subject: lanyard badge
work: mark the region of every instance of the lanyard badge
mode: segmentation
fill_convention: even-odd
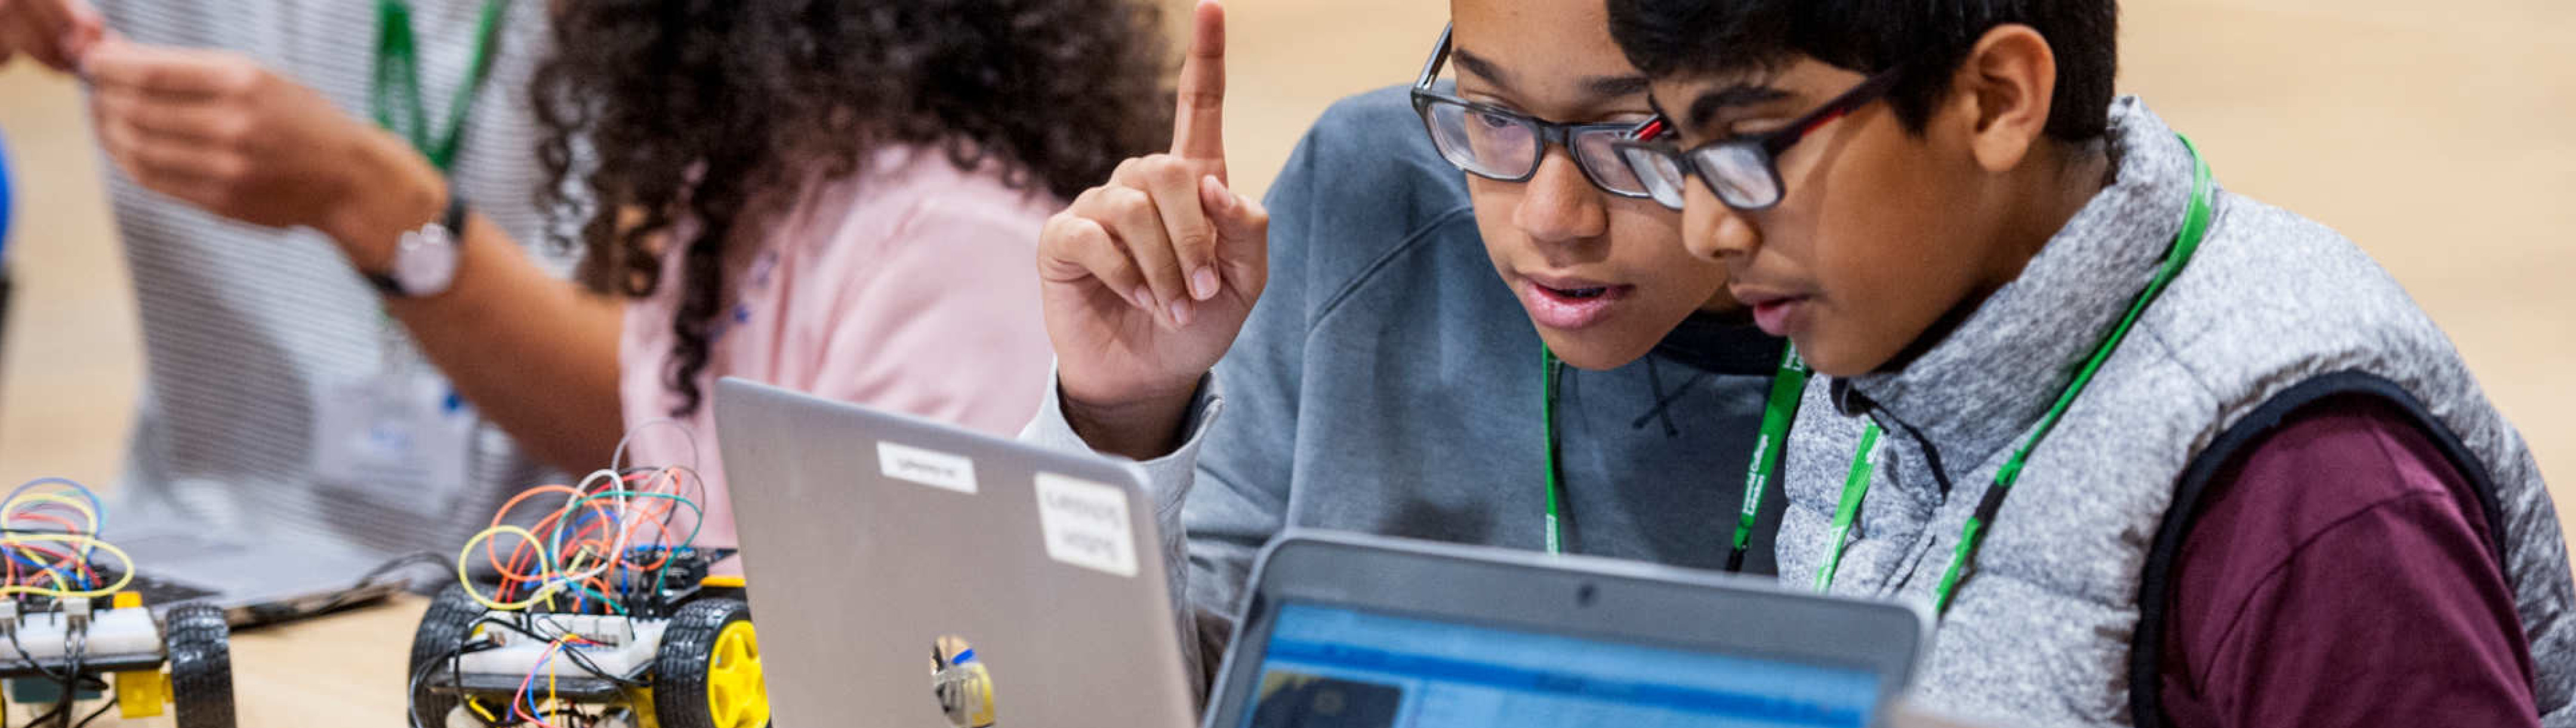
[[[440,130],[433,132],[427,120],[427,109],[422,99],[417,44],[407,0],[378,0],[379,30],[371,95],[371,107],[378,124],[406,138],[442,172],[450,171],[460,144],[463,128],[482,86],[488,78],[491,60],[508,0],[487,0],[480,13],[475,43],[466,76]]]
[[[398,366],[376,376],[316,380],[311,392],[314,419],[310,437],[314,476],[323,483],[389,497],[402,497],[416,503],[435,504],[461,491],[468,480],[478,417],[434,372]]]
[[[331,485],[429,503],[462,492],[470,477],[477,417],[432,368],[421,366],[389,317],[384,319],[378,371],[371,376],[314,377],[308,393],[314,417],[309,441],[314,478]],[[377,124],[405,138],[443,173],[450,172],[477,96],[487,78],[507,0],[487,0],[482,8],[467,73],[441,126],[433,131],[422,99],[417,41],[407,0],[378,0],[379,29],[370,101]]]

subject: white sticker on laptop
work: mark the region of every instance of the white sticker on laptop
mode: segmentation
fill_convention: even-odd
[[[1034,479],[1047,555],[1056,561],[1124,577],[1137,576],[1138,561],[1130,525],[1127,494],[1117,487],[1041,472]]]
[[[968,495],[978,494],[978,490],[973,461],[964,457],[887,442],[878,442],[878,450],[882,472],[886,476]]]

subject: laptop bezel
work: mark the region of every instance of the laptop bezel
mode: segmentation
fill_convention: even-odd
[[[1387,615],[1687,651],[1867,670],[1881,679],[1872,715],[1884,715],[1913,679],[1928,648],[1934,622],[1918,605],[1838,597],[1791,590],[1770,578],[1734,576],[1633,562],[1432,543],[1340,533],[1291,532],[1274,541],[1260,556],[1223,666],[1202,719],[1203,728],[1233,728],[1254,702],[1273,622],[1283,604],[1299,602]],[[1687,614],[1710,615],[1705,619],[1676,619]]]

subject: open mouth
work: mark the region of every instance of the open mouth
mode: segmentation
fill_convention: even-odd
[[[1548,327],[1563,330],[1581,329],[1606,320],[1618,306],[1618,302],[1633,293],[1635,287],[1631,285],[1605,284],[1588,280],[1545,280],[1530,278],[1522,290],[1523,302],[1536,323]]]
[[[1608,294],[1612,288],[1606,286],[1581,288],[1559,288],[1544,286],[1540,286],[1549,292],[1564,298],[1576,300],[1587,300],[1600,298]]]

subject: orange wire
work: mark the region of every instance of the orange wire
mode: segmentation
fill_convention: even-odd
[[[522,540],[521,548],[514,552],[511,565],[503,574],[513,580],[513,585],[544,581],[548,574],[562,569],[567,562],[564,555],[572,552],[577,547],[587,547],[604,542],[584,538],[578,534],[573,542],[561,545],[554,565],[536,565],[539,570],[536,574],[521,574],[517,570],[526,566],[529,558],[537,554],[535,543]],[[559,509],[538,520],[531,532],[547,532],[565,513]],[[610,503],[592,500],[586,509],[605,519],[614,517]],[[605,520],[595,520],[581,533],[587,533],[605,524]],[[566,488],[564,490],[579,494],[571,503],[595,494]]]
[[[580,497],[580,491],[570,486],[558,485],[546,485],[527,490],[505,502],[496,513],[490,525],[496,527],[502,525],[508,514],[515,510],[517,506],[533,496],[544,493],[559,492],[568,494],[576,498]],[[503,577],[524,579],[502,565],[497,550],[497,536],[487,543],[487,555],[493,568],[502,572]],[[523,540],[522,546],[526,547],[532,545]],[[540,530],[545,521],[540,521]]]
[[[98,575],[86,559],[77,558],[69,552],[0,537],[0,547],[31,550],[50,556],[54,562],[39,574],[46,573],[68,564],[76,568],[77,572],[87,579],[96,580]],[[31,514],[19,514],[19,517],[54,521],[74,535],[89,535],[75,529],[67,521]],[[16,576],[17,559],[7,558],[13,584]]]
[[[7,514],[12,521],[21,518],[31,518],[51,521],[59,525],[68,533],[87,535],[94,535],[95,520],[90,529],[73,525],[68,521],[46,512],[48,510],[55,510],[75,514],[82,512],[64,504],[49,502],[40,502]]]
[[[76,559],[68,551],[58,551],[49,547],[7,540],[0,540],[0,547],[11,549],[20,549],[38,552],[53,559],[54,563],[44,571],[39,572],[34,576],[40,576],[56,568],[60,568],[66,563],[75,564],[82,575],[95,580],[96,576],[86,560]],[[13,573],[17,564],[16,558],[7,558]]]
[[[610,587],[608,576],[622,566],[647,571],[668,566],[672,557],[668,549],[656,549],[657,558],[648,565],[626,562],[625,554],[613,553],[618,543],[674,545],[679,537],[668,521],[682,504],[668,498],[628,499],[623,508],[613,507],[613,501],[591,500],[580,508],[595,516],[568,540],[555,546],[554,564],[531,564],[547,552],[543,540],[523,537],[506,559],[500,554],[498,534],[486,543],[487,560],[502,579],[502,595],[508,599],[521,587],[563,576],[582,555],[599,559],[609,567],[581,581],[605,595]],[[533,497],[547,493],[563,493],[569,506],[624,488],[637,493],[677,496],[692,480],[684,469],[666,469],[621,474],[590,487],[547,485],[529,489],[506,501],[497,511],[491,525],[497,527],[506,522],[509,514]],[[558,539],[567,511],[559,507],[537,520],[529,530],[531,534],[552,533]]]
[[[24,519],[51,523],[61,528],[65,534],[80,535],[90,535],[87,530],[78,527],[68,520],[48,514],[31,510],[14,514],[12,518],[12,529],[16,520]],[[17,544],[14,540],[0,539],[0,541],[40,551],[53,556],[58,561],[69,561],[76,564],[80,573],[86,578],[96,579],[95,573],[85,559],[73,559],[70,554],[32,546]],[[40,504],[36,507],[54,506],[52,504]]]
[[[502,565],[497,554],[497,536],[487,546],[487,554],[497,572],[504,577],[504,597],[521,584],[543,581],[546,565],[537,565],[541,570],[535,574],[521,573],[521,569],[528,567],[529,559],[542,553],[535,542],[524,538],[512,555],[509,566]],[[532,489],[514,498],[505,504],[494,520],[495,527],[519,504],[535,494],[547,492],[563,492],[573,503],[589,494],[569,486],[553,485]],[[546,532],[564,513],[558,509],[550,512],[534,524],[531,533]],[[590,509],[604,515],[608,513],[606,504],[594,502]]]
[[[82,535],[92,535],[88,530],[76,526],[66,519],[45,513],[31,510],[11,515],[12,522],[21,519],[35,520],[50,522],[62,528],[64,533]]]

